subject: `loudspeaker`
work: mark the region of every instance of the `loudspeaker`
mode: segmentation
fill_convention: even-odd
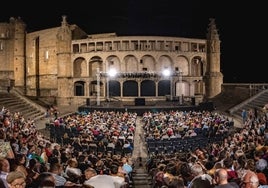
[[[202,102],[204,103],[200,103],[200,107],[205,110],[211,110],[209,111],[215,110],[215,108],[213,102]]]
[[[192,97],[191,100],[191,104],[194,105],[195,105],[195,97]]]
[[[145,104],[145,98],[135,98],[135,106],[144,106]]]
[[[86,98],[86,105],[89,106],[90,106],[90,98]]]

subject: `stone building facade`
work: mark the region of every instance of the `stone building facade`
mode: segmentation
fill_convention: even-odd
[[[27,33],[26,25],[21,18],[10,18],[9,23],[0,23],[0,73],[1,89],[6,88],[8,85],[27,96],[34,96],[63,105],[82,105],[91,100],[98,105],[107,100],[132,101],[138,98],[143,98],[148,101],[174,100],[183,103],[190,100],[196,104],[220,94],[223,81],[223,76],[220,70],[220,41],[214,18],[210,20],[206,39],[152,36],[118,36],[114,33],[109,33],[89,35],[75,24],[68,24],[66,16],[62,16],[61,26]],[[111,70],[116,71],[114,76],[110,75]],[[170,75],[163,75],[165,71],[169,71]]]

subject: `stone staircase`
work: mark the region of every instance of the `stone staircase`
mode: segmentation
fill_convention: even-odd
[[[148,173],[145,166],[146,162],[146,159],[144,158],[139,158],[141,159],[137,161],[135,165],[135,173],[133,173],[133,178],[132,176],[133,182],[131,186],[131,187],[136,188],[152,188],[152,178]]]
[[[130,186],[132,188],[152,188],[152,179],[148,172],[147,173],[146,164],[147,159],[148,161],[148,156],[147,147],[144,140],[142,135],[144,134],[142,126],[143,125],[142,118],[138,117],[136,121],[136,127],[134,139],[134,149],[132,153],[132,157],[133,161],[134,171],[132,175],[132,182]]]
[[[0,91],[0,106],[1,108],[4,107],[8,109],[11,113],[20,112],[20,113],[25,119],[38,120],[43,119],[46,111],[46,109],[45,108],[39,105],[27,98],[19,94],[15,91],[11,91],[10,93],[4,91]]]
[[[263,108],[267,103],[268,105],[268,91],[267,89],[260,92],[246,100],[239,104],[229,109],[229,113],[234,117],[237,119],[240,119],[242,122],[241,114],[243,109],[247,110],[245,111],[253,110],[253,113],[255,108],[258,112],[259,113],[263,113]]]

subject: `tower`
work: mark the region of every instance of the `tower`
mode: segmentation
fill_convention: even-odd
[[[210,21],[208,29],[207,38],[207,67],[204,79],[205,83],[206,91],[206,98],[211,98],[221,93],[221,87],[223,83],[223,76],[221,72],[220,71],[220,41],[218,32],[216,27],[215,20],[216,19],[211,18]]]
[[[19,18],[10,17],[9,23],[0,23],[0,61],[4,66],[0,66],[0,88],[5,88],[6,86],[13,87],[13,86],[24,89],[25,85],[25,43],[26,33],[25,31],[26,25],[19,16]]]
[[[20,17],[18,19],[14,19],[14,20],[10,22],[13,24],[14,28],[14,56],[13,63],[14,61],[14,66],[13,71],[14,69],[14,74],[15,86],[18,87],[24,88],[25,86],[25,63],[25,38],[26,34],[25,30],[26,26],[24,22],[22,21]]]
[[[66,104],[68,96],[72,96],[71,92],[73,91],[72,85],[72,78],[71,80],[72,75],[71,48],[72,37],[72,33],[70,27],[70,26],[67,22],[67,18],[66,16],[62,16],[61,28],[60,26],[57,33],[57,41],[56,45],[57,51],[57,70],[58,76],[57,74],[58,88],[57,103],[59,103],[63,105],[68,105]]]

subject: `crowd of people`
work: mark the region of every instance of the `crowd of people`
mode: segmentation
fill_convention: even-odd
[[[93,187],[97,188],[101,187],[112,188],[125,188],[129,186],[132,180],[132,176],[133,166],[131,160],[131,152],[133,149],[133,136],[135,133],[137,113],[104,112],[96,111],[89,113],[76,113],[63,117],[53,117],[50,126],[53,126],[56,131],[51,137],[42,134],[36,128],[35,122],[29,119],[24,119],[20,113],[11,114],[7,108],[2,108],[0,115],[0,188],[19,187],[35,188],[48,187]],[[63,128],[67,135],[60,140],[57,135],[62,135]],[[124,148],[128,148],[129,152],[125,152]],[[122,150],[117,150],[120,146]]]
[[[50,129],[50,136],[43,135],[37,130],[35,122],[29,119],[24,119],[19,112],[12,114],[4,106],[0,112],[0,188],[21,187],[37,188],[52,187],[127,188],[131,185],[134,170],[132,152],[134,148],[134,138],[137,127],[137,114],[132,112],[98,111],[71,114],[60,118],[57,113],[53,118],[49,117],[50,121],[48,128]],[[268,187],[268,170],[267,166],[268,154],[268,123],[266,114],[257,116],[252,115],[247,117],[241,129],[234,129],[232,122],[228,117],[215,112],[204,111],[194,112],[173,111],[167,112],[145,112],[141,118],[143,133],[142,138],[145,142],[151,139],[157,141],[166,139],[173,148],[169,153],[165,150],[149,152],[146,167],[152,178],[152,188],[201,188],[240,187],[253,188]],[[196,144],[197,140],[191,141],[187,150],[175,150],[176,146],[179,142],[173,145],[172,139],[180,141],[200,137],[210,140],[205,144]],[[216,141],[212,139],[218,137],[223,138]]]
[[[153,187],[158,188],[221,188],[231,188],[238,187],[255,188],[268,187],[267,183],[268,171],[267,167],[268,151],[268,127],[267,114],[263,114],[257,117],[251,112],[244,121],[241,128],[234,129],[230,124],[229,118],[218,113],[205,111],[201,112],[182,112],[160,113],[148,113],[144,114],[144,123],[145,137],[146,141],[153,139],[158,143],[168,137],[170,140],[175,138],[182,141],[191,138],[202,137],[206,137],[208,140],[213,137],[223,137],[216,142],[208,142],[202,145],[192,142],[195,146],[189,150],[182,152],[167,152],[163,150],[159,153],[157,149],[149,155],[147,163],[147,170],[151,175],[153,183]]]

